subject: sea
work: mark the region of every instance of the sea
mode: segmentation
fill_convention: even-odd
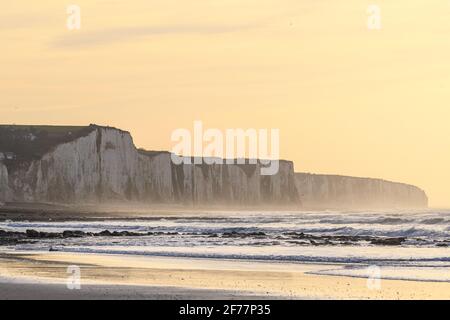
[[[450,209],[428,209],[426,210],[354,211],[223,211],[191,213],[156,213],[129,218],[98,218],[94,216],[88,219],[64,221],[0,221],[0,230],[22,232],[32,229],[37,231],[61,233],[68,230],[95,234],[106,230],[112,232],[132,232],[133,236],[88,236],[80,238],[42,239],[33,242],[1,247],[0,251],[50,251],[131,255],[225,260],[261,261],[285,264],[305,263],[331,265],[320,273],[330,275],[344,275],[354,277],[367,277],[367,270],[378,270],[383,278],[422,281],[450,282]],[[342,266],[338,268],[330,267],[336,265]]]

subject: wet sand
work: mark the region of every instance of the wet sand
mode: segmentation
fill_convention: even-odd
[[[59,298],[64,299],[257,299],[265,298],[298,299],[450,299],[450,282],[437,282],[392,280],[381,280],[381,289],[374,289],[368,286],[368,279],[339,276],[317,275],[312,273],[328,269],[344,267],[342,265],[285,263],[180,258],[86,254],[52,252],[48,253],[4,253],[0,255],[0,299],[30,298],[43,299]],[[81,273],[81,290],[68,290],[66,284],[68,276],[67,267],[72,265],[79,266]]]
[[[0,279],[0,300],[205,300],[209,299],[230,300],[238,300],[243,299],[247,300],[258,299],[266,299],[269,297],[261,297],[250,295],[240,292],[213,290],[205,290],[165,287],[143,286],[117,285],[83,285],[80,290],[68,290],[65,285],[56,283],[47,283],[37,282],[33,283],[27,282],[9,282],[5,279]]]
[[[202,216],[207,212],[209,216],[214,215],[221,215],[225,213],[237,211],[252,212],[256,210],[259,212],[268,212],[290,210],[294,210],[298,211],[298,208],[288,206],[281,208],[269,206],[259,207],[248,206],[244,208],[240,207],[226,206],[204,206],[187,208],[185,205],[176,205],[172,204],[164,205],[151,205],[114,203],[110,205],[71,205],[28,203],[8,203],[0,206],[0,220],[26,221],[68,221],[72,220],[83,221],[89,221],[101,219],[111,219],[129,220],[138,218],[151,219],[156,219],[162,216],[166,218],[185,216]],[[311,210],[308,208],[302,208],[305,210]]]

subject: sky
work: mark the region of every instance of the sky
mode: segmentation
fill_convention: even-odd
[[[281,158],[294,160],[296,171],[373,177],[413,184],[425,189],[434,207],[450,207],[450,7],[450,1],[432,0],[352,0],[340,1],[318,0],[74,0],[70,3],[54,0],[28,1],[18,0],[3,3],[0,15],[0,123],[78,125],[95,124],[115,126],[130,131],[137,146],[152,150],[168,150],[172,149],[171,133],[178,128],[192,129],[194,120],[201,120],[206,128],[275,128],[280,129]],[[77,4],[81,9],[81,29],[72,31],[67,28],[68,4]],[[368,29],[368,7],[374,3],[381,9],[381,30]]]

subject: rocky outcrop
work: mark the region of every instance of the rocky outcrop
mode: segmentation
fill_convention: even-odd
[[[203,205],[257,205],[266,204],[299,205],[299,200],[295,185],[295,179],[292,162],[281,160],[279,174],[272,176],[260,176],[260,164],[232,165],[190,165],[186,164],[176,165],[172,162],[170,152],[151,152],[135,149],[131,135],[127,132],[107,127],[91,126],[89,130],[80,129],[73,139],[68,138],[67,132],[58,134],[64,138],[66,142],[53,144],[37,141],[49,150],[37,159],[14,149],[17,158],[6,162],[0,169],[2,189],[11,191],[2,195],[3,201],[46,202],[65,203],[90,202],[94,203],[115,200],[154,203],[173,203]],[[29,140],[30,135],[22,130],[20,134]]]
[[[32,241],[43,239],[64,239],[75,238],[98,237],[129,237],[172,236],[176,235],[179,237],[188,237],[194,234],[185,232],[144,232],[114,231],[104,230],[100,232],[86,232],[78,230],[66,230],[60,233],[50,232],[45,232],[29,229],[24,232],[7,231],[0,229],[0,245],[11,245],[32,243]],[[413,238],[409,239],[402,237],[361,236],[355,235],[319,235],[290,232],[277,235],[278,238],[288,242],[290,246],[296,245],[299,246],[331,246],[335,245],[342,246],[355,246],[362,242],[380,246],[399,246],[408,241],[415,242],[418,240]],[[215,233],[203,233],[202,236],[226,239],[232,238],[237,239],[253,239],[258,240],[270,238],[265,232],[241,232],[231,231],[233,232]],[[443,246],[447,244],[435,241],[435,247]],[[58,250],[50,246],[50,251]]]
[[[321,175],[305,173],[296,173],[296,186],[303,204],[307,208],[336,209],[399,208],[416,208],[427,207],[428,203],[428,199],[424,191],[414,186],[400,183],[391,182],[379,179],[361,178],[332,175]]]

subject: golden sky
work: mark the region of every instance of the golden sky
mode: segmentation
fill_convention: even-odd
[[[66,2],[57,0],[33,1],[16,0],[3,3],[0,15],[0,122],[22,124],[98,124],[115,126],[131,131],[138,146],[150,149],[172,149],[171,132],[178,128],[192,128],[193,120],[202,120],[206,128],[280,128],[282,158],[294,160],[297,171],[377,177],[414,184],[426,190],[433,206],[450,206],[450,2],[442,0],[350,0],[342,1],[320,0],[73,0],[81,9],[81,30],[69,31],[66,26]],[[382,30],[367,29],[367,7],[375,3],[381,8]]]

